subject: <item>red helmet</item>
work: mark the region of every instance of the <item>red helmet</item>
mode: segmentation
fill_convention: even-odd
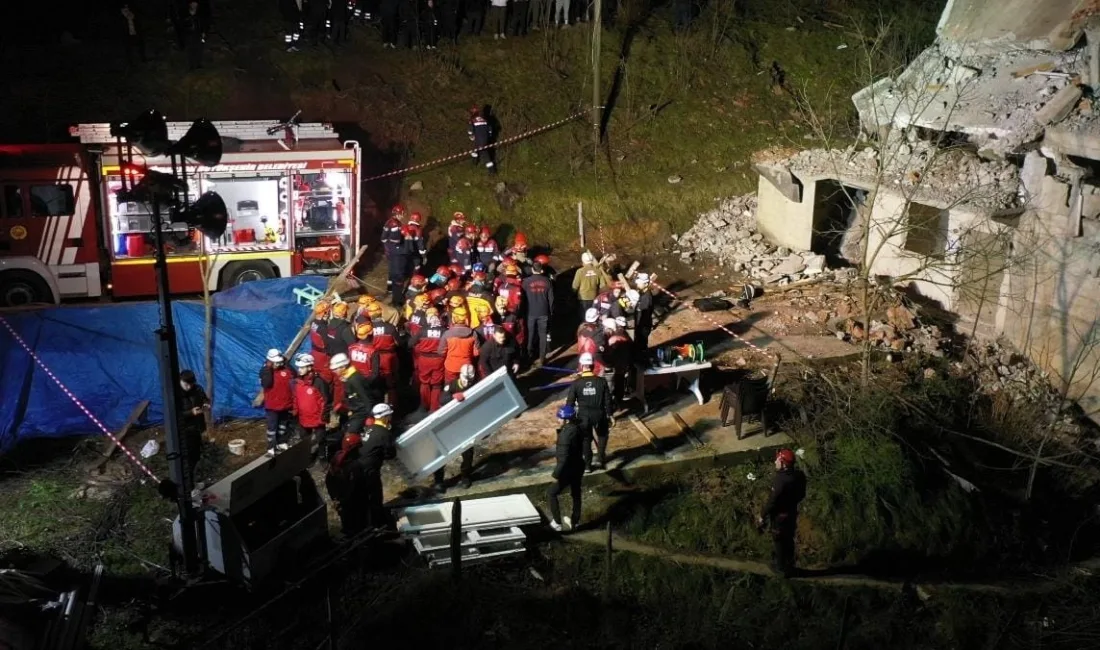
[[[406,225],[402,225],[400,229],[400,234],[404,237],[409,237],[411,232],[410,228]]]
[[[421,225],[422,215],[417,212],[413,212],[409,217],[409,224]]]
[[[435,288],[428,293],[429,298],[433,304],[438,305],[442,302],[446,294],[446,290],[439,288]]]
[[[482,226],[480,233],[480,238],[488,240],[491,236],[492,232],[489,226]]]
[[[465,234],[472,237],[478,235],[478,227],[474,224],[467,224],[465,227]]]
[[[427,283],[427,279],[422,275],[418,273],[413,275],[410,280],[410,286],[418,289],[424,287]]]
[[[793,451],[784,447],[778,451],[776,455],[776,460],[785,466],[790,466],[794,464],[796,457]]]
[[[450,277],[451,274],[450,267],[444,265],[440,265],[442,266],[437,267],[436,274],[446,277]]]
[[[448,291],[455,291],[461,289],[462,283],[458,278],[454,277],[448,280],[444,287]]]
[[[517,232],[515,236],[514,243],[514,247],[523,249],[527,247],[527,239],[525,234],[521,232]]]
[[[475,105],[469,108],[469,114],[473,117],[480,115],[481,109],[479,106]]]
[[[453,212],[453,219],[460,224],[465,222],[467,216],[463,212],[459,211]]]
[[[401,204],[397,204],[392,207],[391,212],[391,217],[399,217],[405,215],[405,208]]]
[[[533,260],[543,266],[550,266],[551,260],[549,256],[545,254],[539,254]]]
[[[464,275],[465,269],[461,265],[457,264],[452,264],[449,268],[452,273],[455,277],[460,277]]]
[[[514,264],[515,260],[511,255],[504,255],[501,261],[501,265]]]
[[[482,270],[476,270],[472,272],[471,276],[474,281],[484,281],[487,277],[487,273]]]
[[[456,244],[456,250],[467,251],[471,249],[471,244],[469,240],[465,238],[461,238]]]

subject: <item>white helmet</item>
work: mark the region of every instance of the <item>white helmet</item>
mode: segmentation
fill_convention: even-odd
[[[308,354],[301,354],[296,357],[295,362],[296,367],[300,370],[304,370],[308,368],[313,368],[315,361],[312,355]]]
[[[616,325],[621,328],[625,328],[627,324],[627,319],[623,316],[617,316],[615,320]]]
[[[460,372],[461,377],[469,380],[475,378],[475,369],[473,365],[469,364],[466,364],[461,367]]]
[[[387,417],[393,414],[393,409],[388,403],[378,403],[372,409],[372,416],[376,418],[382,418]]]
[[[277,349],[273,348],[269,349],[266,355],[266,360],[273,363],[279,364],[284,362],[285,358],[282,353]]]
[[[638,291],[634,290],[627,290],[625,295],[631,305],[636,305],[640,299],[640,295]]]
[[[591,353],[582,353],[579,357],[579,366],[591,366],[595,363]]]
[[[346,354],[342,353],[337,353],[331,357],[329,365],[331,370],[341,370],[348,367],[350,362]]]
[[[648,286],[650,282],[650,278],[649,274],[645,273],[638,273],[635,278],[635,284],[640,290]]]
[[[583,265],[591,264],[595,262],[594,256],[589,251],[584,251],[581,256],[581,260]]]
[[[607,330],[613,330],[617,329],[617,324],[615,318],[608,317],[603,319],[602,324],[603,328]]]
[[[584,317],[586,323],[595,323],[598,318],[598,311],[594,308],[590,308],[586,310]]]

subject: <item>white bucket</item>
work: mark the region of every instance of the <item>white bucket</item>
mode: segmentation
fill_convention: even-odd
[[[233,439],[228,442],[228,449],[231,454],[239,456],[243,454],[247,442],[243,439]]]

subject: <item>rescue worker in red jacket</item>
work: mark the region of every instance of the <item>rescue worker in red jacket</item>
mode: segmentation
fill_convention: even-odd
[[[519,350],[524,350],[527,342],[527,333],[524,321],[518,314],[510,309],[510,304],[505,296],[500,296],[497,300],[497,309],[500,321],[499,326],[508,332],[516,344]]]
[[[492,284],[489,280],[489,275],[484,265],[479,262],[473,265],[470,275],[470,279],[465,288],[468,295],[477,295],[485,298],[490,301],[493,292]]]
[[[604,365],[602,361],[603,345],[603,337],[602,330],[598,324],[598,312],[594,307],[588,309],[585,313],[585,322],[578,327],[577,336],[577,349],[579,355],[588,354],[593,358],[593,373],[601,377],[604,372]]]
[[[475,260],[476,250],[474,244],[468,239],[464,237],[457,242],[451,258],[452,263],[460,266],[465,271],[471,269],[472,265]]]
[[[317,367],[317,371],[326,382],[331,385],[334,377],[328,367],[330,356],[325,344],[328,325],[328,319],[331,307],[327,301],[318,301],[314,306],[314,318],[312,322],[309,337],[311,348],[311,354]]]
[[[399,278],[403,281],[402,273],[407,262],[407,257],[405,249],[405,237],[402,231],[404,225],[401,219],[404,215],[404,208],[398,204],[393,209],[389,218],[383,226],[381,237],[385,255],[389,263],[389,275],[387,281],[387,291],[391,291],[395,279]]]
[[[348,320],[348,304],[343,302],[336,302],[332,308],[332,314],[326,329],[325,348],[330,356],[341,353],[346,354],[348,345],[355,340],[354,333]]]
[[[442,288],[452,276],[452,274],[449,266],[445,265],[440,265],[428,280],[430,285],[426,290],[430,291],[435,288]],[[453,257],[453,252],[449,254]]]
[[[438,310],[430,308],[425,311],[425,326],[410,338],[409,344],[412,350],[413,357],[419,385],[420,406],[428,412],[433,412],[439,408],[440,395],[445,382],[444,371],[444,355],[439,349],[441,339],[445,331]]]
[[[467,293],[463,286],[461,281],[457,278],[451,278],[444,287],[446,292],[444,296],[448,304],[451,305],[453,300],[457,297],[463,300],[463,305],[465,305],[465,298]]]
[[[263,389],[267,439],[268,455],[274,455],[278,451],[287,450],[287,429],[290,423],[293,406],[293,397],[291,387],[293,373],[286,365],[284,355],[277,349],[270,349],[267,353],[265,362],[260,371],[260,382]]]
[[[497,295],[507,298],[508,311],[518,313],[522,310],[524,294],[519,266],[514,262],[502,263],[503,277],[498,279]]]
[[[407,320],[414,310],[414,302],[418,296],[422,296],[426,294],[428,284],[427,278],[418,272],[410,278],[409,286],[406,291],[406,300],[404,310],[404,315]]]
[[[610,288],[598,294],[593,304],[597,311],[600,318],[615,317],[611,312],[620,299],[623,294],[623,287],[621,281],[615,280]]]
[[[489,307],[487,303],[479,303],[473,308],[475,309],[478,323],[476,330],[480,342],[484,343],[491,339],[495,331],[499,327],[497,317]]]
[[[397,388],[399,373],[398,351],[400,334],[394,325],[382,319],[381,305],[374,305],[370,309],[373,325],[373,346],[379,356],[381,381],[385,384],[387,401],[392,407],[397,405]]]
[[[329,387],[319,374],[314,371],[314,359],[309,353],[297,356],[295,363],[298,373],[292,384],[293,406],[293,414],[297,419],[300,436],[310,440],[319,449],[323,443],[325,429],[329,420],[330,391]]]
[[[492,237],[491,229],[487,226],[482,226],[479,233],[479,238],[476,245],[476,261],[479,262],[491,271],[501,259],[500,252],[500,247]]]
[[[502,253],[502,256],[508,256],[513,260],[525,275],[529,274],[529,269],[531,262],[527,254],[528,246],[526,235],[522,232],[516,232],[514,239],[513,246]]]
[[[374,326],[370,321],[356,325],[356,332],[357,340],[349,346],[347,355],[350,363],[365,379],[369,385],[376,385],[380,378],[381,365],[379,355],[373,341]]]
[[[409,217],[405,239],[405,243],[406,251],[410,259],[412,268],[419,269],[426,260],[427,251],[423,234],[423,228],[421,224],[422,216],[417,212],[413,212]]]
[[[453,257],[453,252],[456,246],[457,242],[465,236],[466,215],[459,211],[453,212],[453,217],[448,227],[447,233],[448,237],[448,254]]]
[[[358,433],[349,433],[343,436],[340,449],[333,458],[325,474],[325,486],[330,498],[334,504],[341,522],[341,532],[346,537],[353,536],[365,529],[369,520],[369,487],[361,454],[362,438]]]
[[[358,297],[356,314],[352,324],[357,325],[365,322],[369,323],[371,319],[368,312],[368,308],[370,304],[377,302],[376,298],[369,294],[363,294]]]
[[[425,311],[430,305],[430,300],[427,294],[422,293],[415,296],[410,302],[406,309],[406,316],[405,329],[409,336],[414,336],[425,326]]]
[[[476,371],[474,366],[467,364],[461,368],[458,376],[444,387],[442,396],[440,400],[440,407],[453,400],[460,402],[465,400],[465,392],[476,382]],[[460,471],[463,487],[468,489],[472,484],[472,476],[474,453],[474,449],[471,447],[462,452]],[[445,467],[441,467],[434,474],[434,490],[441,494],[446,492],[445,473]]]
[[[450,326],[440,339],[438,351],[444,355],[444,374],[446,383],[457,379],[463,365],[474,365],[479,347],[477,336],[468,325],[469,318],[466,309],[461,307],[453,310],[450,315]]]
[[[625,317],[620,317],[616,319],[610,318],[604,319],[603,324],[604,333],[607,339],[606,350],[603,357],[614,372],[612,379],[612,397],[614,407],[621,406],[625,393],[628,376],[631,372],[633,367],[632,358],[632,341],[625,331],[626,321]]]

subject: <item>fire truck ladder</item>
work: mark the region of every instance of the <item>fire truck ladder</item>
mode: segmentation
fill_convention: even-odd
[[[264,141],[282,138],[281,132],[272,135],[268,134],[269,129],[280,124],[279,120],[248,120],[244,121],[216,121],[212,123],[223,138],[229,138],[245,141]],[[116,142],[116,138],[110,134],[110,123],[77,124],[70,128],[70,135],[79,138],[82,144],[111,144]],[[297,140],[326,139],[340,139],[330,123],[300,123],[295,126]],[[169,140],[178,142],[192,125],[192,122],[167,122]]]

